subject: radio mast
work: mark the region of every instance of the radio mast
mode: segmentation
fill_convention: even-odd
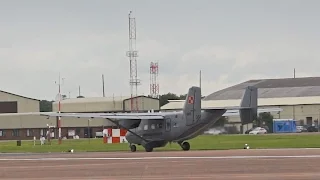
[[[130,65],[130,78],[131,98],[131,112],[138,112],[138,99],[137,97],[138,85],[140,85],[140,79],[138,79],[137,62],[138,53],[136,49],[136,23],[135,18],[132,18],[131,15],[132,11],[131,10],[128,16],[129,18],[129,51],[127,51],[127,56],[129,57]],[[135,103],[134,102],[135,99]]]

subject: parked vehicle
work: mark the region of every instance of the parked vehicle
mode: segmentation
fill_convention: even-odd
[[[296,126],[296,132],[298,133],[305,132],[303,131],[307,129],[302,126]]]
[[[267,132],[268,131],[264,128],[260,127],[258,127],[254,128],[251,132],[250,130],[249,134],[266,134]]]
[[[318,132],[318,127],[316,126],[308,126],[306,127],[307,131],[308,132]]]
[[[222,134],[226,134],[226,133],[225,129],[221,128],[220,129],[216,128],[212,128],[204,132],[204,134],[217,135]]]
[[[255,128],[251,128],[246,131],[245,130],[245,134],[250,134],[248,133],[256,128],[254,127]]]

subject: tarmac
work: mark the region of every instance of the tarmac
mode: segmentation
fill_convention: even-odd
[[[159,152],[121,152],[95,153],[62,153],[30,154],[0,154],[0,180],[17,179],[42,179],[46,180],[67,179],[79,180],[86,179],[121,180],[126,180],[131,179],[135,180],[146,179],[150,180],[177,179],[208,180],[206,179],[225,180],[246,180],[250,179],[261,180],[274,179],[289,180],[320,179],[319,163],[320,157],[320,149],[279,149],[257,150],[252,149],[246,150],[240,150],[191,151]]]

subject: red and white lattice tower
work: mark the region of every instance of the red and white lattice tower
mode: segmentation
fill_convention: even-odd
[[[131,98],[131,112],[138,112],[138,98],[133,98],[136,97],[137,97],[138,85],[140,85],[140,80],[138,79],[137,60],[138,54],[136,50],[136,25],[135,18],[131,18],[131,15],[132,11],[130,11],[129,16],[129,51],[127,51],[127,56],[129,57],[130,65],[130,78]],[[135,100],[135,104],[134,102]]]
[[[158,74],[158,63],[155,63],[151,62],[150,67],[150,96],[155,98],[159,98],[159,91]]]

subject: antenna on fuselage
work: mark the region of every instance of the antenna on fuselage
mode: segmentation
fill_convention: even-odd
[[[199,78],[199,86],[201,89],[201,71],[200,69]]]

